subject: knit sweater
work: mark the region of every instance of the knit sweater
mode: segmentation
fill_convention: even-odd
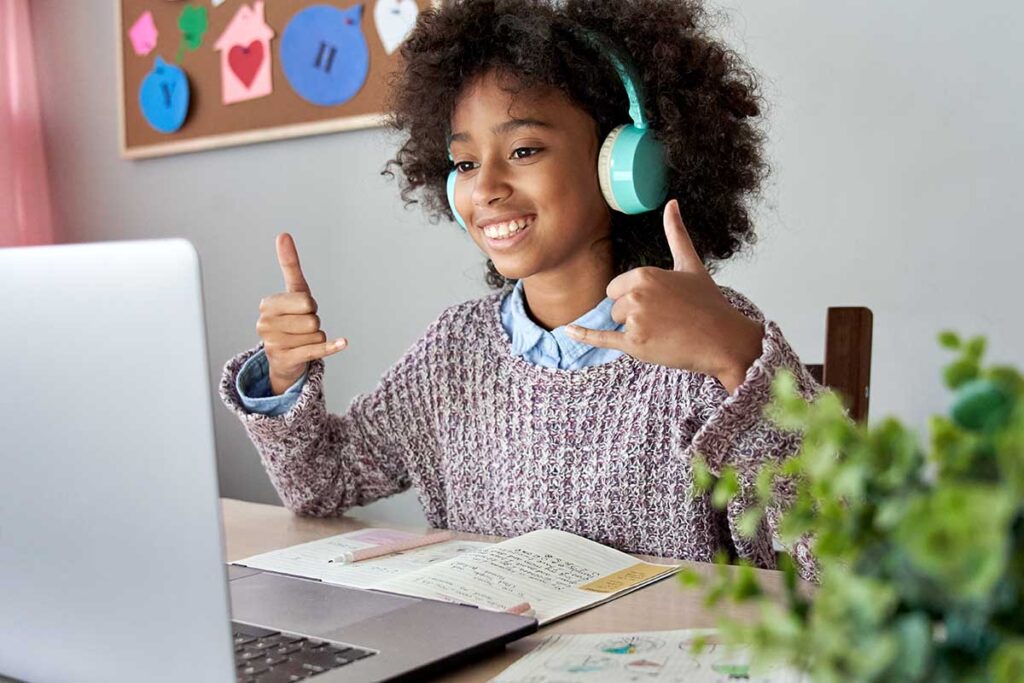
[[[428,522],[435,527],[511,538],[541,528],[559,528],[627,552],[709,562],[721,548],[764,568],[776,567],[772,539],[777,533],[779,509],[771,507],[756,534],[749,539],[738,532],[738,517],[755,502],[754,486],[759,463],[791,456],[799,447],[801,434],[781,430],[762,415],[776,370],[786,367],[796,375],[800,394],[809,399],[821,390],[774,323],[741,294],[725,286],[719,288],[736,309],[764,326],[762,351],[732,395],[714,376],[642,362],[625,353],[612,362],[577,370],[540,367],[514,355],[500,319],[502,291],[452,306],[440,314],[370,392],[355,397],[344,414],[328,413],[324,397],[324,361],[312,361],[299,399],[287,413],[274,417],[246,411],[239,398],[234,378],[243,364],[259,347],[241,353],[226,363],[220,385],[220,397],[242,422],[284,504],[297,514],[327,517],[415,487]],[[694,495],[691,457],[699,452],[716,475],[726,464],[737,468],[741,490],[723,512],[715,509],[707,495]],[[816,565],[806,540],[790,548],[803,578],[816,580]]]

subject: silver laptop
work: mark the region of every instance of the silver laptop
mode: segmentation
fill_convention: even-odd
[[[189,241],[175,239],[0,249],[0,645],[0,675],[28,681],[287,681],[310,677],[317,683],[420,678],[496,649],[537,629],[533,618],[365,590],[350,589],[224,564],[211,402],[198,256]]]

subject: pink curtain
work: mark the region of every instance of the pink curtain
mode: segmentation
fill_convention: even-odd
[[[45,244],[54,242],[50,195],[42,137],[42,130],[29,11],[29,0],[0,0],[0,247]]]

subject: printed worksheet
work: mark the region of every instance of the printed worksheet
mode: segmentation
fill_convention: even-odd
[[[404,541],[421,535],[390,529],[368,528],[260,554],[237,561],[232,564],[319,580],[323,582],[358,588],[377,588],[380,583],[486,547],[491,544],[483,542],[452,540],[348,564],[336,564],[328,561],[346,552]]]
[[[661,683],[726,683],[730,681],[742,681],[746,683],[803,683],[807,679],[797,672],[780,665],[752,663],[746,650],[729,648],[715,641],[716,631],[712,629],[686,629],[666,631],[551,636],[495,678],[491,683],[618,683],[642,681]],[[709,641],[700,654],[692,652],[693,640],[701,635]]]
[[[546,529],[532,532],[380,583],[375,588],[400,594],[474,605],[483,608],[501,611],[528,602],[542,625],[615,598],[674,573],[679,567],[642,562],[627,554],[565,531]]]

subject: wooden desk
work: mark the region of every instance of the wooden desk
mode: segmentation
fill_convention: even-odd
[[[717,614],[743,615],[748,610],[731,608],[713,612],[703,606],[701,591],[685,588],[672,576],[625,596],[546,626],[533,635],[510,644],[503,653],[454,671],[437,680],[459,682],[486,681],[497,675],[549,635],[556,633],[590,633],[648,631],[715,626]],[[320,519],[295,516],[285,508],[222,498],[227,560],[232,561],[260,553],[366,527],[372,525],[350,518]],[[778,594],[781,575],[777,571],[757,570],[762,584],[770,592]],[[457,537],[472,540],[499,541],[503,538],[459,533]],[[707,576],[714,570],[714,564],[686,563]],[[407,527],[389,523],[378,525],[425,533],[429,527]],[[637,555],[641,559],[660,563],[665,558]]]

